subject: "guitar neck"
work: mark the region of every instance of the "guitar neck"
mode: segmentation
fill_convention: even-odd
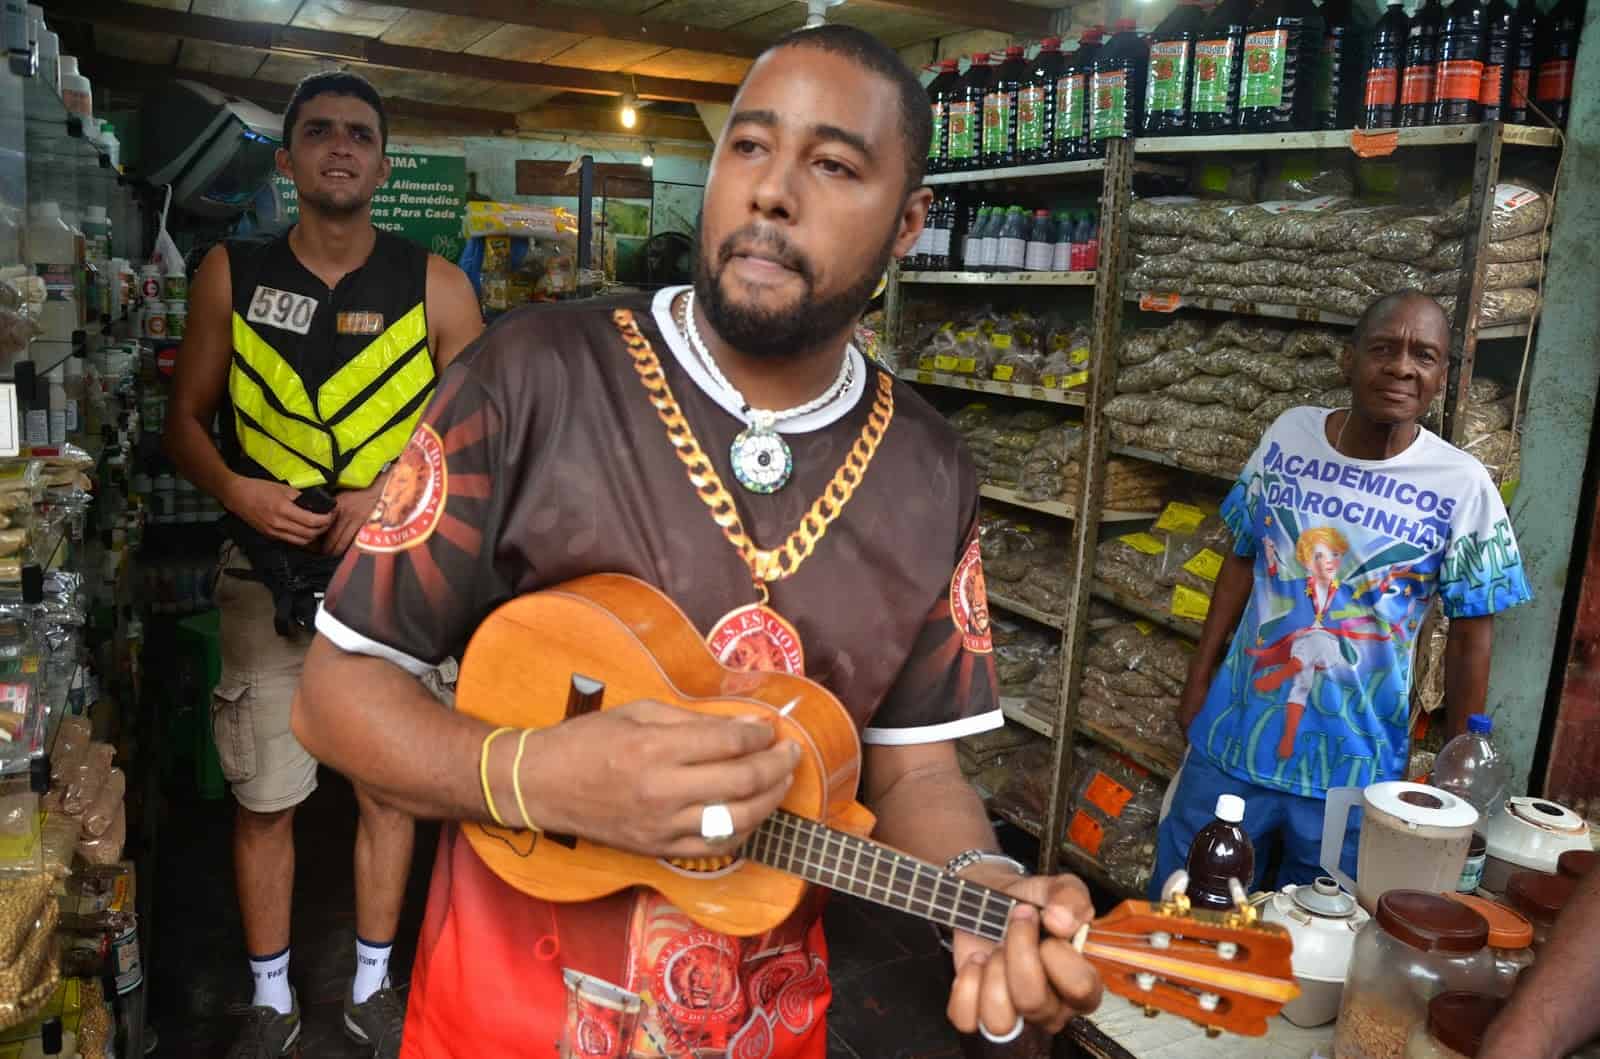
[[[803,878],[814,884],[851,895],[996,942],[1003,941],[1006,924],[1016,899],[995,890],[963,880],[939,868],[875,842],[827,827],[823,824],[780,810],[765,822],[745,844],[744,854],[754,861]]]

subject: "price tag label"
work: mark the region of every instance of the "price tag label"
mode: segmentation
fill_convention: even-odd
[[[1093,857],[1098,857],[1104,835],[1104,828],[1085,812],[1079,809],[1069,824],[1067,833],[1070,841]]]
[[[1089,371],[1081,371],[1062,377],[1060,381],[1062,389],[1072,389],[1084,385],[1089,381],[1090,375]]]
[[[1223,556],[1208,548],[1198,553],[1183,565],[1183,569],[1213,583],[1217,578],[1223,564]]]
[[[934,364],[935,370],[942,372],[954,372],[959,364],[957,357],[947,355],[939,355],[934,358]]]
[[[1096,772],[1087,786],[1085,792],[1085,800],[1112,818],[1118,818],[1133,795],[1131,791],[1102,772]]]
[[[961,374],[973,374],[976,370],[976,358],[972,357],[964,357],[958,359],[956,365],[956,371]]]
[[[1398,130],[1358,130],[1351,130],[1350,143],[1350,150],[1360,158],[1372,158],[1383,157],[1393,154],[1398,146],[1399,135]]]
[[[1001,382],[1010,382],[1013,378],[1015,369],[1013,365],[997,365],[993,371],[993,380]]]
[[[1205,519],[1207,513],[1200,508],[1187,503],[1174,501],[1168,504],[1153,527],[1157,531],[1161,531],[1186,535],[1193,533]]]
[[[1170,613],[1177,617],[1202,623],[1209,612],[1210,597],[1184,585],[1176,585],[1173,590],[1170,608]]]
[[[1054,389],[1058,388],[1058,376],[1054,375],[1046,375],[1041,378],[1041,386],[1045,389]]]
[[[917,367],[920,371],[929,372],[936,370],[936,359],[933,355],[923,354],[917,359]]]
[[[1144,311],[1168,313],[1177,311],[1183,304],[1181,295],[1177,293],[1145,292],[1140,294],[1139,303],[1139,308]]]
[[[1155,628],[1154,624],[1147,620],[1139,619],[1132,623],[1137,630],[1144,636],[1149,636],[1153,634]]]
[[[1003,350],[1012,348],[1013,343],[1013,338],[1011,334],[1007,333],[998,333],[992,336],[991,341],[992,348]]]
[[[1121,536],[1118,540],[1139,552],[1154,556],[1164,554],[1166,545],[1158,538],[1147,532],[1138,532]]]
[[[1072,364],[1079,365],[1088,363],[1091,357],[1091,351],[1088,347],[1084,346],[1073,349],[1069,353],[1069,359]]]

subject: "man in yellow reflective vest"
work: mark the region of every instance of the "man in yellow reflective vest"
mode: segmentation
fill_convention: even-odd
[[[291,1053],[300,1032],[299,1007],[287,979],[294,866],[293,812],[315,790],[317,764],[290,732],[290,710],[318,600],[335,565],[374,511],[390,462],[399,456],[434,388],[435,375],[483,329],[471,284],[457,267],[401,237],[377,230],[370,219],[372,194],[388,177],[387,122],[381,98],[360,76],[328,72],[301,81],[286,111],[277,169],[296,184],[301,217],[288,234],[271,240],[233,241],[211,250],[197,272],[165,433],[165,449],[184,476],[227,507],[229,534],[215,596],[222,615],[223,668],[212,706],[220,760],[238,804],[234,842],[236,879],[255,992],[230,1059],[266,1059]],[[345,1032],[379,1056],[397,1055],[404,1008],[386,975],[412,853],[413,821],[373,800],[358,786],[360,811],[355,860],[357,962],[345,1010]],[[211,426],[220,408],[222,445],[212,443]]]

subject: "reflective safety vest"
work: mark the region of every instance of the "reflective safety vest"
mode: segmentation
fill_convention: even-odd
[[[403,449],[436,383],[425,312],[427,250],[399,236],[380,231],[369,259],[330,289],[296,259],[286,236],[268,240],[241,240],[228,243],[232,290],[232,359],[227,386],[231,415],[223,415],[224,455],[236,473],[279,480],[300,489],[321,485],[334,489],[365,489]]]

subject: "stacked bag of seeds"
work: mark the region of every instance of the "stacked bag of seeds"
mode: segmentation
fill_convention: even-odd
[[[1008,724],[996,729],[959,739],[957,743],[958,761],[964,775],[985,801],[989,801],[1008,786],[1018,771],[1016,759],[1026,752],[1030,760],[1037,761],[1041,750],[1048,755],[1049,741],[1024,727]],[[1048,769],[1048,756],[1044,760]]]
[[[980,544],[989,595],[1021,602],[1049,614],[1060,616],[1066,613],[1072,589],[1072,565],[1066,532],[1051,526],[1039,525],[986,510],[980,523]]]
[[[1078,708],[1079,717],[1102,728],[1134,737],[1158,749],[1175,769],[1185,750],[1185,737],[1178,724],[1178,699],[1183,687],[1192,646],[1182,638],[1148,622],[1120,622],[1092,632],[1085,660],[1086,664]]]
[[[1052,312],[1039,316],[1023,311],[1000,313],[990,308],[955,316],[935,305],[922,310],[924,319],[907,324],[911,349],[917,350],[917,369],[1055,389],[1075,389],[1087,383],[1092,359],[1091,337],[1087,323]]]
[[[1441,210],[1413,206],[1376,204],[1337,193],[1257,203],[1175,196],[1135,200],[1129,213],[1136,264],[1128,279],[1128,291],[1169,293],[1225,300],[1299,306],[1357,316],[1379,295],[1406,289],[1418,289],[1435,296],[1450,314],[1461,279],[1464,239],[1474,219],[1465,196]],[[1505,182],[1496,186],[1491,212],[1480,326],[1529,319],[1536,308],[1551,201],[1547,193],[1526,184]]]
[[[1025,463],[1038,445],[1043,431],[1061,424],[1062,418],[1058,413],[1034,409],[1006,414],[985,403],[975,403],[965,407],[951,417],[951,425],[964,437],[981,483],[1016,489],[1020,483]]]
[[[1143,891],[1154,867],[1156,832],[1166,781],[1115,751],[1095,743],[1081,741],[1073,747],[1075,788],[1068,806],[1065,842],[1101,863],[1117,882],[1135,891]]]
[[[1018,487],[1022,496],[1029,501],[1073,501],[1079,495],[1083,433],[1078,423],[1063,423],[1040,432],[1037,444],[1025,457]],[[1171,475],[1165,468],[1135,459],[1113,457],[1108,460],[1103,506],[1111,510],[1139,512],[1158,510],[1162,494],[1171,486]]]

